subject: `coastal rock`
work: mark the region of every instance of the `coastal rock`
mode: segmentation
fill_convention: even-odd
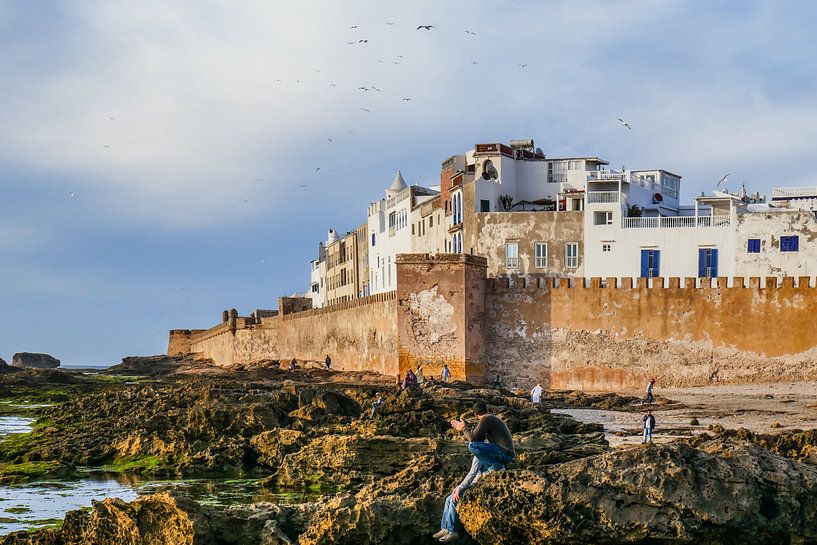
[[[0,369],[3,369],[8,367],[8,365],[6,361],[2,358],[0,358]]]
[[[768,544],[814,542],[817,538],[817,468],[778,456],[749,443],[725,439],[703,443],[696,449],[684,443],[622,449],[546,468],[541,472],[511,471],[490,473],[467,493],[458,510],[466,530],[479,542],[500,545],[517,543],[566,544],[601,543],[613,545],[629,543],[704,543],[708,545],[741,543]]]
[[[25,353],[15,353],[12,359],[12,365],[16,367],[27,368],[54,369],[60,366],[60,361],[49,354],[32,353],[23,352]]]

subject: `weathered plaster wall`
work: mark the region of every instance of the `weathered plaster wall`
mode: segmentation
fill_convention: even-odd
[[[554,388],[605,390],[644,386],[648,378],[655,375],[663,385],[705,384],[715,381],[733,382],[817,378],[817,360],[814,356],[817,345],[817,289],[809,287],[808,279],[802,279],[797,288],[789,277],[778,289],[774,280],[751,279],[744,288],[744,279],[736,279],[736,287],[695,288],[691,278],[680,288],[678,279],[670,279],[665,289],[658,280],[649,288],[644,281],[631,288],[629,279],[624,279],[624,287],[601,288],[594,278],[595,287],[585,287],[580,280],[575,287],[526,285],[521,281],[509,288],[507,280],[489,281],[486,296],[486,329],[488,372],[497,371],[525,386],[541,379]],[[607,285],[615,286],[615,279],[608,279]]]
[[[422,254],[403,254],[398,257],[397,323],[399,344],[399,367],[401,375],[422,363],[426,376],[439,376],[445,364],[449,366],[453,378],[477,380],[482,376],[484,351],[481,333],[484,299],[485,258],[459,254],[441,254],[433,257]]]
[[[781,211],[772,213],[750,213],[738,215],[735,236],[735,268],[736,274],[746,276],[800,276],[817,274],[817,220],[811,211]],[[799,236],[799,252],[780,252],[780,236]],[[760,239],[761,249],[760,253],[747,253],[748,239]]]
[[[394,291],[318,309],[297,311],[305,306],[301,301],[283,297],[278,308],[284,310],[279,315],[261,319],[259,324],[249,319],[240,318],[234,331],[226,322],[192,336],[189,350],[200,358],[209,358],[219,365],[247,364],[264,360],[278,360],[287,361],[293,357],[301,361],[323,362],[327,353],[331,356],[333,370],[368,370],[397,375],[396,306]]]

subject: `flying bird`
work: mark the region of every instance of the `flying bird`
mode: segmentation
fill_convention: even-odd
[[[362,107],[360,108],[362,111],[369,112],[370,112],[370,110]]]
[[[108,118],[111,120],[115,120],[115,119],[114,117],[109,115]]]
[[[300,189],[301,188],[304,188],[308,186],[305,184],[299,184]]]
[[[389,26],[393,26],[397,23],[391,22],[387,22],[386,25]]]
[[[318,167],[315,169],[315,172],[319,172],[321,169],[322,168]]]
[[[406,102],[413,100],[410,98],[404,98],[401,100],[406,101],[408,101]]]
[[[435,28],[437,28],[432,25],[419,25],[416,30],[422,30],[420,29],[427,30],[427,31],[432,29]]]
[[[622,118],[618,118],[618,120],[621,124],[623,126],[631,130],[631,126],[624,120]]]
[[[357,88],[358,90],[367,91],[370,89],[362,86]]]
[[[361,39],[363,40],[359,40],[358,43],[368,43],[369,40],[367,39]]]
[[[395,57],[399,58],[403,58],[403,56],[402,55],[398,55]]]
[[[377,92],[381,92],[383,91],[378,88],[373,86],[371,88]]]
[[[69,192],[68,194],[69,198],[76,198],[76,194],[72,192]]]
[[[349,42],[347,42],[347,45],[353,45],[356,43],[353,41]]]
[[[477,61],[471,61],[471,64],[474,65],[479,65],[479,62]]]
[[[327,142],[333,142],[333,139],[331,138],[326,139],[329,141]]]
[[[516,65],[523,69],[527,67],[529,65],[527,64],[518,64]]]
[[[717,183],[716,188],[719,188],[721,185],[726,183],[728,178],[731,174],[732,173],[729,173],[727,174],[721,178],[721,180]]]
[[[112,146],[105,144],[107,145],[103,145],[103,148],[109,148]]]
[[[358,25],[354,25],[349,28],[351,29],[357,29],[358,27]]]
[[[470,36],[477,36],[477,33],[467,30],[465,30],[465,33]]]

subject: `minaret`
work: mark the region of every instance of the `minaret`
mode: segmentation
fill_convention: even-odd
[[[394,179],[391,185],[386,191],[387,197],[391,197],[396,195],[408,187],[399,170],[398,170]]]

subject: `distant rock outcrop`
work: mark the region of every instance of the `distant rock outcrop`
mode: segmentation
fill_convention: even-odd
[[[53,369],[60,366],[60,361],[49,354],[31,353],[23,352],[25,353],[15,353],[12,359],[12,365],[16,367],[31,368],[44,368]]]
[[[7,368],[8,366],[4,359],[0,358],[0,369]]]

